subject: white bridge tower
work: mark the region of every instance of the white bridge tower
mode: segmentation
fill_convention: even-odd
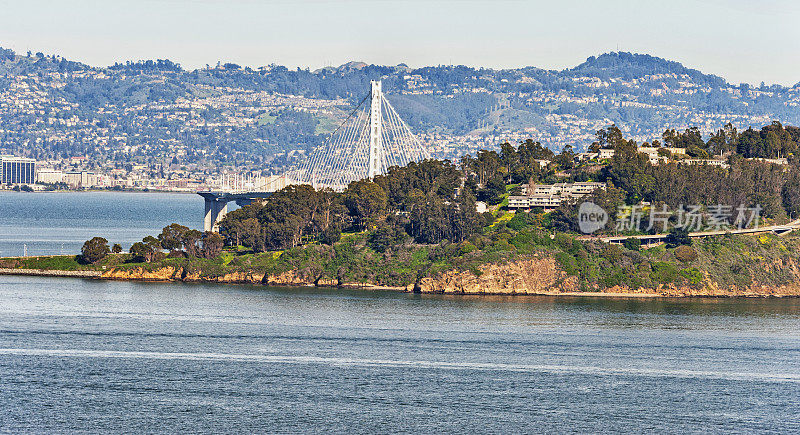
[[[370,122],[369,126],[370,132],[370,137],[369,141],[370,145],[369,154],[368,178],[372,179],[381,173],[382,141],[382,112],[381,108],[382,98],[381,81],[371,81],[371,93]]]
[[[346,118],[321,147],[314,149],[299,168],[279,176],[255,177],[223,176],[223,191],[208,191],[198,192],[205,200],[205,216],[204,227],[206,231],[217,231],[219,222],[227,212],[227,203],[234,200],[239,206],[269,197],[271,193],[290,185],[309,184],[316,188],[329,188],[342,191],[351,182],[384,174],[391,166],[404,166],[412,162],[430,158],[430,154],[420,143],[383,94],[381,81],[371,81],[371,91]],[[364,104],[368,98],[370,103]]]
[[[419,161],[430,157],[429,153],[414,135],[383,94],[381,81],[372,80],[370,91],[327,140],[325,144],[313,150],[299,169],[285,173],[285,179],[292,180],[290,184],[310,184],[316,188],[328,187],[337,190],[342,190],[351,182],[366,178],[371,179],[378,175],[385,174],[390,166],[404,166],[413,161]]]

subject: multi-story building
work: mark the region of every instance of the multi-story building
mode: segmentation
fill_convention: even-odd
[[[55,169],[47,168],[40,168],[37,172],[37,183],[44,184],[53,184],[60,183],[64,181],[64,175],[63,171]]]
[[[98,179],[97,175],[92,172],[81,171],[83,172],[68,172],[64,173],[63,181],[71,188],[80,188],[95,187],[98,183]]]
[[[31,158],[16,157],[8,155],[4,155],[0,157],[0,183],[5,184],[34,184],[36,181],[36,172],[35,170],[36,160]]]
[[[598,189],[606,189],[606,183],[594,182],[577,182],[575,183],[560,183],[544,185],[522,186],[522,195],[518,196],[509,196],[508,201],[508,207],[512,209],[528,209],[536,207],[540,207],[546,210],[552,210],[560,206],[563,201],[584,196],[593,192]]]

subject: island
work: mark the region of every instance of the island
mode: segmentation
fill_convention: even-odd
[[[451,294],[683,296],[800,296],[800,220],[800,162],[797,158],[800,129],[775,122],[760,129],[738,132],[729,126],[704,141],[696,128],[666,131],[660,140],[640,144],[628,139],[614,126],[598,131],[596,140],[585,153],[575,153],[568,145],[558,154],[531,140],[480,151],[457,162],[433,159],[389,169],[386,174],[354,182],[341,192],[304,185],[288,186],[269,197],[228,213],[219,224],[220,232],[200,232],[175,223],[131,246],[128,253],[98,237],[88,240],[81,255],[0,259],[0,273],[75,276],[99,279],[235,283],[295,286],[346,287]]]

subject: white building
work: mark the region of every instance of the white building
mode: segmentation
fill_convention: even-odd
[[[44,184],[53,184],[60,183],[64,181],[64,175],[63,171],[49,168],[39,168],[37,171],[37,183]]]
[[[551,210],[560,206],[563,201],[584,196],[597,190],[606,188],[606,183],[594,182],[578,182],[574,183],[563,183],[535,185],[531,186],[525,185],[522,186],[522,195],[518,196],[509,196],[508,203],[508,207],[512,209],[529,209],[535,207],[541,207],[546,210]]]
[[[94,187],[98,185],[98,176],[92,172],[81,171],[83,172],[68,172],[64,173],[63,180],[71,188],[81,188]]]

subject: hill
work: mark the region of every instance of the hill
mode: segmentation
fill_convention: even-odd
[[[697,70],[688,68],[680,63],[645,54],[636,54],[624,52],[614,52],[603,54],[597,57],[593,56],[574,68],[565,70],[566,74],[571,74],[575,77],[596,77],[606,80],[613,78],[627,80],[641,79],[649,76],[660,75],[672,75],[688,77],[695,83],[718,87],[724,87],[728,85],[724,79],[718,76],[703,73]]]
[[[531,137],[556,150],[568,144],[580,149],[592,142],[596,131],[614,122],[629,136],[640,142],[658,137],[668,126],[682,129],[694,125],[707,135],[729,122],[741,129],[779,119],[791,124],[800,124],[800,91],[797,87],[732,85],[719,77],[685,67],[679,63],[648,55],[619,52],[591,57],[576,67],[557,72],[534,67],[498,70],[460,66],[433,66],[413,69],[404,65],[384,66],[356,62],[313,71],[271,65],[253,69],[228,62],[190,71],[169,60],[148,60],[97,67],[42,53],[20,54],[0,49],[0,147],[4,152],[46,159],[86,156],[101,169],[137,164],[162,172],[175,165],[191,170],[214,171],[227,164],[245,170],[278,171],[298,161],[309,148],[322,144],[331,126],[337,124],[368,91],[370,80],[383,80],[386,95],[415,132],[442,157],[453,157],[508,140],[515,142]]]

